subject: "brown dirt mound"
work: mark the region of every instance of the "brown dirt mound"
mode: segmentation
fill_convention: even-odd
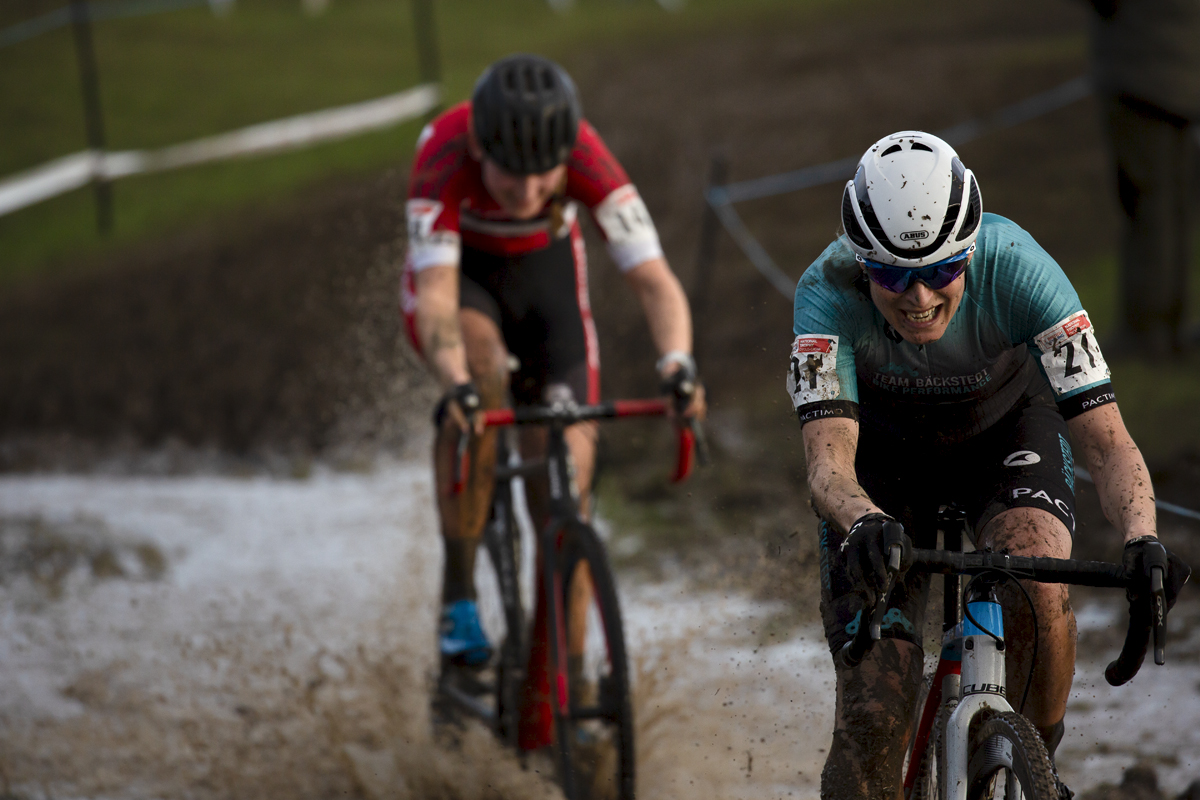
[[[429,407],[429,391],[412,355],[398,337],[396,264],[403,244],[395,239],[405,182],[402,175],[391,173],[358,185],[325,187],[302,205],[229,229],[204,231],[144,247],[82,275],[18,287],[0,299],[0,385],[0,434],[8,439],[0,463],[11,469],[67,458],[69,464],[115,444],[154,448],[174,441],[193,448],[209,446],[244,456],[267,448],[295,455],[352,450],[360,445],[391,446],[403,443],[413,421],[412,409]],[[76,446],[63,446],[61,435],[68,434]]]

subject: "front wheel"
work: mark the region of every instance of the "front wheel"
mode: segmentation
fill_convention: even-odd
[[[1014,712],[1003,712],[992,716],[980,724],[972,737],[968,767],[968,800],[1058,800],[1057,782],[1052,764],[1042,739],[1033,725],[1024,717]]]
[[[956,698],[948,702],[944,702],[939,709],[927,742],[924,753],[920,754],[917,777],[906,800],[946,800],[945,779],[943,760],[943,747],[949,719],[958,703]]]
[[[563,788],[569,800],[631,800],[634,796],[634,745],[629,673],[624,635],[615,584],[603,544],[593,528],[583,522],[568,525],[559,557],[560,582],[555,599],[555,658],[566,674],[555,681],[555,717],[558,757]]]

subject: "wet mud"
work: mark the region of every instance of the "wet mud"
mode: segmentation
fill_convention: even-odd
[[[480,728],[438,732],[428,716],[439,558],[424,456],[435,390],[404,341],[396,308],[407,153],[393,170],[370,179],[321,186],[280,208],[228,219],[97,262],[62,265],[50,278],[0,288],[0,467],[0,610],[0,789],[20,797],[555,797],[545,761],[524,769]],[[702,192],[713,154],[723,154],[736,181],[855,155],[887,129],[944,127],[1040,92],[1084,72],[1084,5],[990,0],[968,6],[940,3],[918,16],[870,1],[770,29],[712,34],[698,40],[574,54],[566,63],[580,85],[588,115],[635,178],[695,306],[698,356],[713,406],[709,432],[717,463],[680,488],[664,485],[673,448],[667,430],[638,423],[605,431],[597,500],[625,592],[635,662],[640,788],[646,797],[815,797],[833,726],[832,668],[817,623],[816,541],[800,438],[782,386],[791,308],[722,235],[711,274],[695,269]],[[1081,652],[1059,764],[1072,787],[1118,786],[1131,765],[1151,763],[1167,797],[1200,775],[1200,606],[1184,596],[1172,619],[1171,664],[1115,691],[1100,676],[1118,646],[1124,617],[1119,598],[1073,590]],[[963,147],[995,210],[1017,219],[1069,269],[1113,250],[1116,214],[1091,101]],[[635,303],[590,231],[592,297],[601,334],[607,397],[654,392],[652,347]],[[796,277],[837,232],[836,185],[738,208],[788,274]],[[1119,544],[1081,483],[1076,555],[1117,559]],[[1167,464],[1151,464],[1161,496],[1185,504],[1197,497],[1200,460],[1187,450]],[[1163,516],[1162,536],[1193,563],[1200,562],[1200,528]]]

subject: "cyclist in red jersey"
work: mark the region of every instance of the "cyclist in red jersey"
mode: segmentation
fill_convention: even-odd
[[[665,260],[653,222],[635,187],[592,126],[582,119],[575,87],[564,70],[547,58],[517,54],[495,63],[478,79],[471,101],[454,106],[429,124],[419,137],[407,204],[408,250],[401,297],[409,336],[446,392],[437,409],[434,464],[445,556],[440,642],[441,656],[461,666],[486,664],[492,650],[479,624],[473,577],[475,556],[489,507],[495,456],[495,431],[483,432],[478,411],[502,406],[509,395],[517,404],[537,404],[569,395],[580,404],[599,400],[599,355],[587,290],[587,261],[576,210],[586,207],[605,239],[610,254],[641,302],[657,352],[656,368],[666,390],[683,385],[696,385],[690,311],[684,291]],[[595,455],[596,423],[583,423],[566,430],[585,511]],[[467,485],[461,495],[452,493],[454,452],[461,431],[474,428]],[[534,520],[545,515],[545,487],[527,486]],[[545,445],[543,431],[522,432],[525,453]],[[696,389],[684,414],[703,415],[703,389]]]

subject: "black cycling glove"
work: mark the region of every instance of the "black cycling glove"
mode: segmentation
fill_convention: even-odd
[[[473,382],[467,382],[455,386],[443,395],[435,410],[434,417],[435,426],[440,428],[444,422],[447,414],[449,405],[452,401],[457,405],[469,421],[472,415],[480,410],[482,406],[482,400]]]
[[[867,605],[874,605],[878,596],[885,588],[888,574],[888,551],[892,543],[900,544],[901,548],[901,572],[905,572],[912,561],[912,545],[901,524],[888,515],[880,513],[869,513],[854,522],[840,548],[849,579],[856,592],[860,594]]]
[[[661,380],[660,387],[661,393],[674,398],[676,409],[681,412],[688,406],[696,392],[699,383],[695,361],[690,355],[680,351],[669,354],[659,361],[657,366],[661,370],[666,363],[677,363],[680,368]]]
[[[1150,568],[1156,564],[1161,564],[1165,567],[1164,586],[1168,611],[1172,608],[1182,587],[1190,577],[1191,569],[1180,557],[1169,551],[1156,537],[1144,536],[1129,541],[1124,547],[1122,562],[1128,575],[1143,578],[1127,588],[1127,599],[1130,604],[1131,613],[1149,607],[1151,597],[1150,584]]]

